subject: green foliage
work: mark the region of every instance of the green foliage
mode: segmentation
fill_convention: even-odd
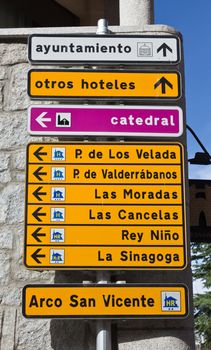
[[[210,349],[211,341],[211,292],[207,292],[204,294],[198,294],[194,297],[195,319],[195,326],[196,332],[200,339],[202,344],[204,344],[204,349]]]
[[[208,288],[211,287],[211,244],[209,243],[194,243],[192,246],[192,259],[193,275],[194,279],[202,279],[204,287]]]
[[[200,341],[203,345],[202,349],[207,350],[211,350],[211,291],[208,291],[203,294],[196,294],[194,297],[194,310],[195,326],[196,334]],[[194,279],[201,279],[204,287],[209,288],[211,287],[211,244],[207,243],[194,243],[192,246],[192,257],[193,275]]]

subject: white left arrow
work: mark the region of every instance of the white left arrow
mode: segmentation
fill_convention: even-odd
[[[42,112],[36,119],[36,120],[40,126],[44,127],[42,128],[47,128],[47,125],[43,122],[50,122],[51,120],[51,118],[44,118],[47,113],[48,112]]]

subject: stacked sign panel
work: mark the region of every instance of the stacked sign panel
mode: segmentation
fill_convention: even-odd
[[[70,268],[78,269],[83,268],[99,268],[103,269],[120,268],[126,269],[149,268],[184,268],[186,264],[186,246],[183,172],[183,147],[178,143],[113,143],[109,144],[79,143],[71,144],[60,143],[56,144],[30,144],[28,148],[27,200],[26,211],[26,267],[35,267],[59,269]]]
[[[70,102],[72,104],[34,105],[29,108],[28,119],[28,131],[33,135],[70,136],[88,136],[140,137],[140,142],[78,142],[29,144],[27,154],[26,217],[25,236],[25,266],[34,269],[58,269],[131,270],[146,269],[181,270],[187,267],[186,176],[185,137],[183,133],[185,122],[183,87],[183,69],[180,37],[173,35],[139,36],[51,35],[32,35],[29,40],[29,59],[34,64],[90,65],[116,66],[111,68],[90,69],[32,69],[28,75],[28,94],[33,99]],[[64,297],[77,290],[78,299],[72,300],[75,312],[62,308],[66,301],[58,297],[56,302],[62,304],[57,309],[39,308],[39,298],[53,302],[53,297],[59,293],[56,286],[27,286],[24,290],[24,307],[23,312],[26,317],[84,317],[83,311],[74,307],[81,302],[91,304],[86,313],[90,318],[89,312],[95,317],[155,317],[186,316],[188,307],[186,287],[180,285],[168,286],[151,286],[151,297],[146,286],[139,284],[130,289],[129,285],[114,288],[106,301],[113,299],[115,311],[105,303],[106,288],[101,292],[98,285],[85,288],[78,286],[64,286]],[[115,298],[120,299],[119,303],[124,306],[124,300],[143,293],[143,299],[145,290],[152,304],[143,312],[132,307],[126,312],[115,304]],[[99,305],[101,312],[94,306],[95,302]],[[109,106],[108,101],[116,104]],[[107,291],[113,289],[111,284]],[[84,104],[92,101],[92,105]]]

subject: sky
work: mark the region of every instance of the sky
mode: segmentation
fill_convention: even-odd
[[[155,24],[164,24],[173,27],[183,35],[185,71],[185,85],[187,114],[186,115],[187,123],[195,132],[209,153],[211,153],[211,27],[210,23],[211,17],[211,0],[154,0],[155,10]],[[201,166],[203,165],[189,165],[189,178],[194,179],[198,178],[211,180],[211,165]],[[202,152],[201,148],[188,130],[187,134],[188,148],[188,158],[193,158],[196,152]]]

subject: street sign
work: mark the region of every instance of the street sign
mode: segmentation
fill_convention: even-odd
[[[179,72],[175,71],[160,71],[154,72],[142,71],[112,71],[74,70],[30,70],[28,74],[28,93],[31,98],[45,98],[52,99],[57,98],[72,99],[83,99],[88,98],[95,99],[100,98],[115,99],[119,98],[123,100],[128,99],[176,99],[180,97],[181,91],[181,81]]]
[[[112,204],[118,205],[123,202],[128,205],[132,205],[141,201],[144,204],[159,205],[162,198],[162,204],[168,205],[173,203],[176,205],[181,203],[182,196],[181,191],[181,186],[172,184],[168,188],[168,193],[164,190],[161,189],[160,185],[153,185],[153,195],[150,196],[146,194],[151,194],[152,190],[151,185],[139,185],[141,184],[133,185],[131,190],[131,185],[125,184],[119,184],[115,189],[115,193],[113,192],[114,188],[113,184],[109,185],[93,184],[95,185],[79,184],[77,186],[74,184],[63,185],[61,189],[56,183],[54,186],[47,184],[39,185],[41,184],[28,184],[28,199],[30,203],[37,203],[41,205],[46,202],[53,206],[57,202],[65,204],[79,204],[84,205],[95,202],[97,204],[102,204],[102,198],[104,204],[110,204],[112,198]],[[87,192],[88,185],[91,191]],[[143,188],[145,193],[141,193]],[[79,198],[78,192],[80,192],[80,196]]]
[[[23,315],[27,318],[72,318],[95,319],[104,318],[116,319],[165,318],[185,318],[188,314],[188,310],[187,287],[183,285],[176,285],[126,284],[121,285],[111,284],[64,284],[48,285],[45,284],[41,285],[28,285],[23,288]]]
[[[183,245],[184,235],[182,226],[169,227],[163,226],[142,226],[132,225],[124,227],[120,226],[110,226],[102,225],[101,227],[92,225],[80,226],[80,230],[77,226],[65,225],[67,226],[49,225],[44,225],[41,223],[37,223],[37,225],[28,225],[27,228],[26,245],[39,245],[39,249],[43,246],[50,246],[58,245],[69,246],[73,245],[88,246],[113,246],[117,245],[123,247],[128,245],[133,246],[166,246],[171,247],[177,244],[181,247]]]
[[[59,35],[42,35],[36,34],[29,37],[29,59],[33,64],[40,63],[44,64],[55,63],[77,64],[88,63],[113,65],[119,64],[144,64],[142,63],[177,64],[180,60],[180,41],[179,37],[172,35],[138,35],[128,36],[114,35],[67,35],[63,34]]]
[[[111,246],[107,247],[101,246],[68,246],[56,245],[56,243],[53,247],[43,246],[39,248],[36,246],[27,246],[26,251],[26,267],[50,269],[71,269],[75,270],[86,269],[144,269],[179,269],[184,268],[185,263],[184,258],[184,250],[182,246],[175,245],[176,247],[163,246],[158,248],[153,246],[145,247],[132,247]]]
[[[83,136],[88,135],[96,135],[107,136],[111,135],[120,136],[129,136],[177,137],[181,135],[183,131],[183,113],[181,108],[173,106],[166,107],[162,106],[105,106],[55,105],[31,105],[28,111],[28,130],[31,135],[66,135],[70,136],[79,135]]]
[[[25,263],[28,268],[69,269],[132,269],[148,268],[159,269],[181,269],[186,266],[185,245],[186,247],[183,171],[183,147],[178,143],[82,143],[32,144],[28,145],[27,164],[25,250]]]

